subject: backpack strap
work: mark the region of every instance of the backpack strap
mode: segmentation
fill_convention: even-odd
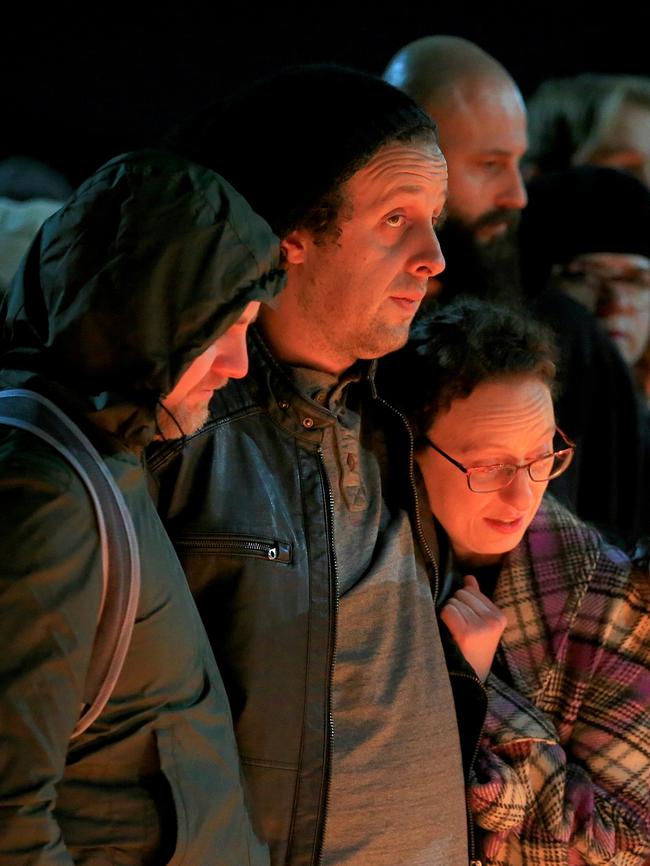
[[[89,440],[75,423],[51,401],[41,395],[26,389],[0,390],[0,423],[25,430],[44,440],[69,462],[84,483],[95,509],[102,556],[102,592],[95,638],[85,684],[83,710],[70,738],[76,738],[100,715],[112,693],[123,666],[133,630],[140,592],[140,564],[138,544],[132,520],[122,494],[103,459]]]

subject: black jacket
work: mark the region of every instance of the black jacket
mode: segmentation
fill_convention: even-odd
[[[320,446],[325,425],[336,423],[333,415],[298,393],[281,366],[274,361],[255,332],[249,341],[251,365],[249,377],[214,394],[211,421],[183,447],[171,445],[151,456],[150,465],[158,480],[159,510],[182,562],[211,641],[228,692],[256,830],[271,844],[272,863],[302,866],[318,863],[326,818],[331,746],[330,687],[336,632],[335,552],[332,541],[332,502]],[[377,395],[371,374],[363,411],[364,436],[382,428],[394,459],[386,495],[389,502],[406,507],[412,515],[415,533],[426,554],[433,597],[440,601],[449,588],[440,587],[436,562],[437,543],[427,509],[417,508],[411,434],[403,417]],[[459,674],[451,676],[464,727],[468,767],[485,711],[485,691],[450,642],[448,659]]]
[[[548,289],[537,298],[536,310],[555,332],[560,350],[560,391],[556,404],[557,425],[577,444],[575,457],[568,471],[549,485],[552,493],[584,520],[594,524],[623,547],[633,546],[638,537],[650,533],[648,518],[648,447],[647,410],[642,406],[629,368],[614,344],[591,313],[558,289]]]

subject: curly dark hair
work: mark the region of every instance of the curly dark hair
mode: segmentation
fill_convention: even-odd
[[[449,408],[455,399],[468,397],[479,384],[522,373],[531,373],[539,378],[554,392],[557,351],[551,331],[533,319],[511,309],[470,298],[463,297],[415,321],[407,346],[384,359],[379,370],[382,388],[389,398],[406,412],[418,438],[427,431],[438,413]]]

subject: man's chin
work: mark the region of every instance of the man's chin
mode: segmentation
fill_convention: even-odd
[[[201,429],[207,421],[209,417],[209,411],[207,405],[200,409],[196,409],[188,411],[178,411],[174,416],[166,415],[159,417],[159,428],[163,438],[167,440],[181,439],[184,436],[189,436]]]
[[[378,337],[380,329],[376,329],[372,335],[373,339],[368,341],[364,346],[357,347],[356,352],[358,359],[363,360],[371,360],[378,359],[395,351],[403,347],[408,340],[411,325],[413,316],[398,327],[394,326],[388,328],[386,327],[381,330],[381,338]]]

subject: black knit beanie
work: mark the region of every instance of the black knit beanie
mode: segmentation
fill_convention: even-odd
[[[281,238],[298,226],[315,229],[326,226],[334,215],[326,200],[385,143],[425,135],[436,141],[435,124],[411,98],[379,78],[356,70],[330,65],[318,65],[287,69],[251,85],[226,101],[203,110],[168,140],[168,145],[182,155],[221,173],[266,220]]]
[[[521,269],[527,294],[538,294],[548,282],[554,265],[564,265],[579,255],[591,253],[622,253],[642,255],[650,258],[650,190],[633,177],[617,169],[601,167],[583,166],[534,178],[528,185],[529,203],[523,212],[520,229]]]

